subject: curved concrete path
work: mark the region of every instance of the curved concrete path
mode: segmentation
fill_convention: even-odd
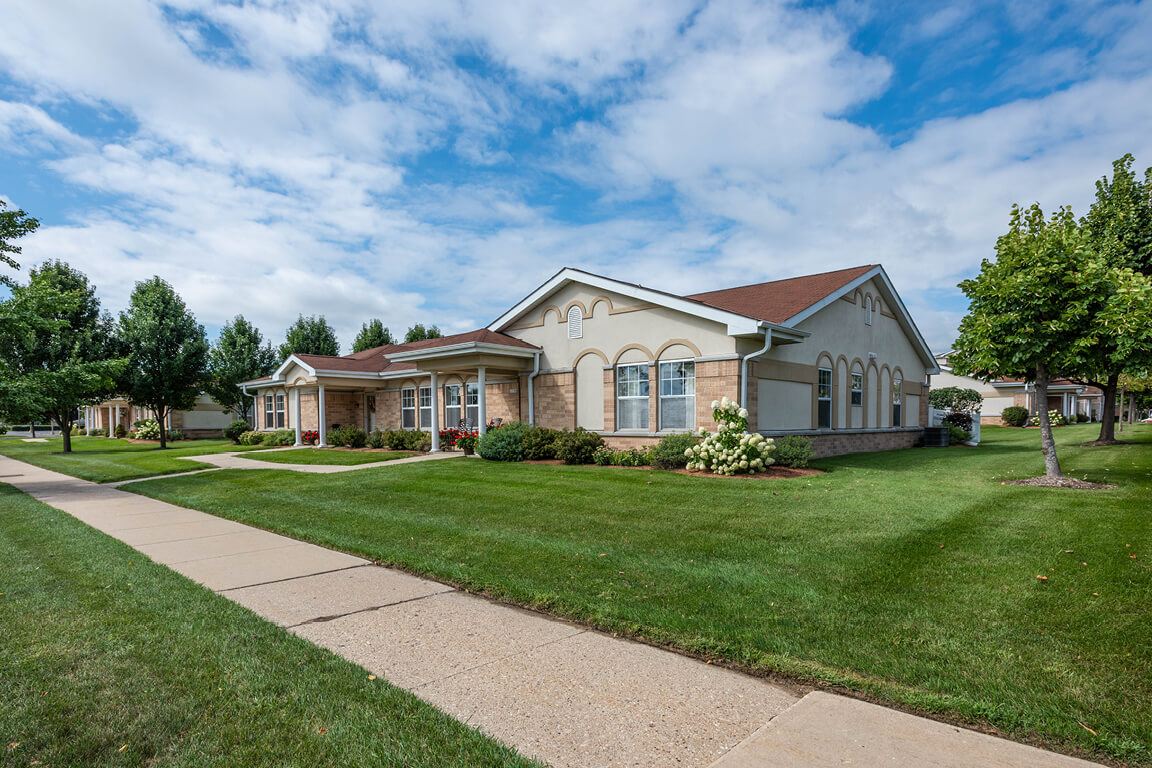
[[[283,627],[354,662],[529,755],[559,766],[683,766],[723,768],[760,768],[792,766],[980,766],[1074,768],[1088,763],[839,696],[782,689],[761,680],[460,592],[452,587],[374,565],[365,560],[198,512],[0,457],[0,479],[116,538]],[[299,465],[309,471],[334,468]]]

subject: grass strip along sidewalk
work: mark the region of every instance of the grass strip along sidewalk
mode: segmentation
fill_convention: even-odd
[[[261,446],[243,447],[224,439],[180,441],[171,443],[169,449],[161,450],[157,443],[136,443],[110,438],[76,436],[72,438],[72,453],[62,453],[62,438],[53,438],[45,442],[26,442],[17,438],[0,438],[0,454],[44,468],[95,482],[112,482],[192,471],[211,466],[194,460],[195,456],[236,451],[260,450]]]
[[[819,462],[827,474],[789,480],[715,479],[630,469],[501,464],[482,461],[429,462],[347,474],[305,475],[259,470],[153,480],[130,487],[137,492],[366,557],[585,623],[762,672],[839,685],[924,711],[990,724],[1002,732],[1065,750],[1152,765],[1152,470],[1152,429],[1140,427],[1123,435],[1132,445],[1083,449],[1098,427],[1084,424],[1056,430],[1065,470],[1077,477],[1120,485],[1113,491],[1073,491],[1001,484],[1043,473],[1037,431],[987,428],[983,446],[851,455]]]
[[[0,765],[142,766],[147,765],[216,766],[260,765],[499,766],[522,768],[538,765],[441,713],[407,693],[261,619],[68,516],[0,483],[0,691]]]
[[[394,451],[348,451],[333,449],[318,449],[304,448],[286,451],[262,452],[245,456],[244,458],[272,463],[309,465],[350,466],[391,461],[412,457],[419,454],[410,452]]]

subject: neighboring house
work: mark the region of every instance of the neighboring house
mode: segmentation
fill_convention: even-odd
[[[988,382],[973,377],[954,374],[948,361],[951,351],[935,357],[941,373],[931,376],[931,386],[937,389],[953,386],[976,390],[985,398],[981,411],[981,423],[988,425],[1000,424],[1003,409],[1010,406],[1026,407],[1033,416],[1038,412],[1038,402],[1035,396],[1035,385],[1019,379],[998,379]],[[1053,379],[1049,384],[1047,409],[1057,411],[1073,421],[1077,415],[1085,415],[1092,421],[1099,421],[1102,404],[1102,393],[1099,389],[1075,383],[1066,379]]]
[[[223,429],[236,417],[206,394],[201,394],[192,409],[172,411],[166,417],[167,429],[180,430],[186,438],[196,438],[221,437]],[[111,399],[85,409],[85,428],[108,430],[109,436],[119,423],[127,430],[133,429],[136,421],[155,417],[154,413],[138,406],[131,406],[125,397]]]
[[[714,427],[710,403],[725,395],[746,405],[750,428],[768,435],[801,434],[813,436],[817,455],[906,447],[918,443],[927,412],[927,376],[938,372],[932,355],[881,266],[871,265],[683,297],[573,269],[562,270],[486,328],[454,336],[377,348],[342,357],[292,355],[270,376],[243,385],[254,398],[258,429],[319,430],[323,445],[327,428],[349,423],[367,429],[424,429],[432,431],[435,451],[437,430],[465,420],[482,428],[492,418],[524,421],[558,429],[581,427],[598,432],[614,447],[653,443],[665,434]]]

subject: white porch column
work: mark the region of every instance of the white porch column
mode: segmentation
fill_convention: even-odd
[[[171,411],[170,409],[166,411],[165,423],[165,427],[167,430],[171,430]]]
[[[433,371],[431,374],[431,380],[430,384],[431,390],[431,453],[439,452],[440,448],[439,441],[439,416],[438,412],[439,408],[437,374]]]
[[[302,431],[300,413],[300,391],[299,387],[294,387],[293,391],[294,395],[293,400],[293,418],[295,429],[295,446],[302,446]]]
[[[114,430],[116,425],[119,425],[120,421],[120,406],[115,406],[115,419],[114,424],[112,429]],[[109,436],[113,436],[112,432],[110,432]]]
[[[487,422],[486,413],[486,367],[478,367],[478,405],[479,435],[485,435]]]
[[[107,423],[106,427],[107,437],[113,437],[113,406],[109,405],[108,408],[108,412]]]
[[[327,447],[326,436],[326,420],[325,397],[325,392],[322,384],[318,386],[318,410],[319,426],[318,430],[319,438],[319,447]]]

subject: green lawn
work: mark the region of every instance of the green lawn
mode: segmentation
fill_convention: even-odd
[[[188,457],[234,451],[258,449],[262,446],[238,446],[226,439],[181,441],[171,442],[169,448],[161,450],[157,444],[137,443],[109,438],[79,436],[72,438],[72,454],[62,453],[62,438],[52,438],[44,443],[30,443],[17,439],[0,439],[0,454],[52,470],[97,482],[110,482],[191,471],[208,467],[205,463],[192,461]]]
[[[288,451],[263,452],[246,458],[262,461],[285,464],[350,466],[402,459],[417,455],[411,452],[365,452],[304,448]]]
[[[0,483],[0,735],[0,764],[59,766],[280,766],[377,765],[394,767],[503,766],[523,768],[534,764],[380,679],[370,680],[363,669],[294,636],[68,516]]]
[[[1141,426],[1123,435],[1138,444],[1105,448],[1079,448],[1098,428],[1086,425],[1057,429],[1065,470],[1078,477],[1120,484],[1116,490],[1090,492],[1002,485],[1002,481],[1042,473],[1038,431],[987,428],[983,446],[852,455],[819,462],[828,474],[793,480],[715,479],[630,469],[499,464],[481,461],[433,462],[392,467],[388,471],[315,476],[251,470],[156,480],[132,486],[138,492],[365,556],[593,625],[761,672],[849,687],[894,702],[992,725],[1001,731],[1061,748],[1152,765],[1152,430]]]

